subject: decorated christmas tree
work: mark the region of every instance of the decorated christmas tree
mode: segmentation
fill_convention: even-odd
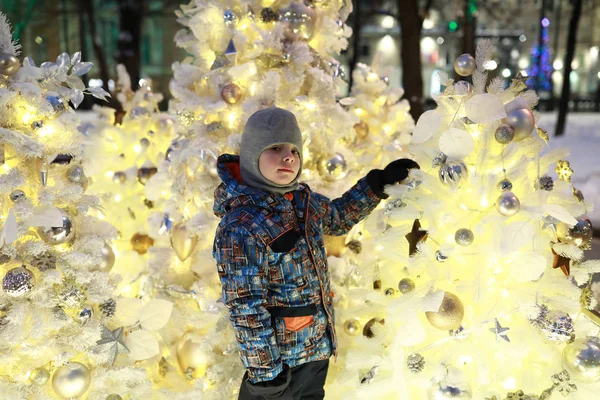
[[[532,47],[531,52],[530,64],[526,71],[529,78],[527,82],[528,87],[539,92],[551,90],[551,82],[553,69],[550,57],[549,38],[548,28],[549,24],[549,20],[545,17],[541,22],[541,43],[539,42]]]
[[[135,399],[151,394],[143,370],[119,366],[114,359],[129,351],[124,344],[123,331],[109,323],[117,305],[111,296],[119,281],[107,273],[115,261],[111,243],[117,236],[116,230],[109,224],[91,216],[99,206],[99,199],[85,193],[88,183],[83,164],[83,137],[77,129],[79,121],[74,109],[82,102],[85,92],[103,100],[108,94],[99,88],[86,88],[80,78],[92,68],[92,63],[81,61],[81,54],[60,54],[55,62],[44,62],[38,68],[30,58],[19,59],[19,46],[12,41],[11,30],[4,16],[0,13],[0,80],[1,188],[2,242],[0,268],[2,287],[0,295],[0,352],[2,359],[0,370],[0,391],[2,399],[55,399],[85,396],[90,399],[118,398],[114,393],[126,393]]]
[[[422,115],[416,125],[409,150],[422,167],[411,174],[405,184],[387,188],[390,196],[386,204],[371,215],[361,230],[362,251],[348,263],[341,261],[332,265],[336,294],[336,314],[346,339],[326,389],[330,398],[449,399],[553,399],[557,398],[590,399],[596,396],[600,374],[600,349],[598,309],[598,287],[590,276],[600,269],[599,261],[583,261],[584,251],[590,247],[593,227],[585,215],[589,210],[581,192],[571,185],[572,170],[565,159],[567,152],[560,149],[547,150],[549,136],[537,126],[534,108],[538,99],[534,91],[528,91],[522,77],[514,80],[507,90],[501,78],[488,83],[484,66],[491,53],[490,42],[480,41],[476,58],[462,54],[457,71],[462,77],[472,75],[473,84],[441,77],[445,90],[436,96],[437,108]]]

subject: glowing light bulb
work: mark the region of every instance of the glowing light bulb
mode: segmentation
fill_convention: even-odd
[[[516,379],[512,377],[508,379],[503,383],[503,386],[505,389],[512,390],[516,388]]]
[[[231,112],[229,115],[229,128],[233,128],[235,124],[236,116],[234,112]]]
[[[355,114],[360,117],[361,116],[366,112],[364,110],[360,108],[356,108],[354,111]]]
[[[121,196],[120,194],[116,194],[114,197],[114,201],[116,202],[120,202],[121,200]]]
[[[487,197],[486,199],[486,196],[483,196],[480,201],[480,203],[481,207],[486,208],[490,205],[489,204]]]
[[[134,152],[136,153],[140,153],[141,151],[141,146],[138,144],[136,144],[133,148]]]
[[[105,173],[105,177],[111,179],[112,179],[113,175],[114,175],[114,171],[106,171]]]

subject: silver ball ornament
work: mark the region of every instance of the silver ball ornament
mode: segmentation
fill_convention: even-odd
[[[116,257],[114,252],[111,246],[105,243],[101,250],[101,261],[92,268],[91,267],[91,271],[96,271],[109,272],[115,264]]]
[[[318,163],[318,170],[321,177],[327,181],[334,181],[342,179],[347,175],[347,164],[345,159],[342,154],[336,152],[335,154],[328,156],[322,158]]]
[[[143,138],[141,139],[140,140],[140,145],[142,149],[148,149],[149,145],[150,147],[150,142],[148,138]],[[152,131],[149,131],[149,135],[150,134]]]
[[[0,74],[7,76],[11,76],[17,73],[21,66],[19,61],[17,57],[13,55],[2,53],[0,56]]]
[[[385,295],[387,296],[391,296],[395,295],[396,291],[394,288],[387,288],[385,291]]]
[[[502,124],[496,129],[495,134],[495,138],[498,143],[503,144],[508,144],[514,139],[515,135],[514,129],[511,126],[507,124]]]
[[[469,76],[475,71],[476,67],[476,62],[474,58],[469,54],[465,53],[456,58],[454,65],[454,69],[458,75],[463,76]]]
[[[594,337],[586,337],[574,340],[572,343],[567,344],[563,350],[563,362],[575,379],[590,383],[600,381],[600,338]]]
[[[14,203],[19,203],[26,199],[26,195],[25,194],[22,190],[18,189],[11,192],[10,196],[10,200]]]
[[[499,213],[504,216],[509,217],[517,213],[520,209],[520,201],[513,192],[509,191],[504,191],[498,198],[496,201],[496,208]]]
[[[428,400],[440,400],[463,399],[472,399],[472,391],[470,385],[466,382],[464,382],[459,385],[449,382],[443,381],[438,383],[434,383],[432,387],[428,390]]]
[[[75,165],[70,168],[67,173],[67,178],[70,182],[75,183],[79,183],[85,180],[85,174],[82,166],[78,165]]]
[[[413,280],[409,278],[404,278],[399,282],[398,286],[399,290],[402,294],[405,294],[410,292],[415,289],[416,286]]]
[[[57,368],[52,377],[52,385],[55,392],[60,396],[66,399],[80,397],[86,392],[90,385],[91,381],[91,377],[89,369],[84,365],[78,362],[72,362],[68,364]]]
[[[35,283],[35,277],[31,271],[29,271],[23,264],[23,266],[10,269],[3,278],[2,283],[3,290],[8,296],[15,297],[19,297],[31,291]]]
[[[122,400],[122,397],[120,395],[116,394],[111,394],[106,397],[106,400]]]
[[[226,26],[230,26],[234,24],[235,23],[237,18],[235,14],[230,10],[225,10],[224,14],[223,15],[224,22]]]
[[[514,131],[514,141],[520,141],[529,137],[530,137],[533,130],[535,126],[535,121],[534,117],[532,113],[529,109],[524,108],[511,111],[507,113],[507,118],[503,119],[503,123],[508,125],[512,127]]]
[[[446,186],[450,187],[459,188],[467,181],[468,177],[468,171],[466,165],[462,161],[456,160],[447,160],[441,166],[438,173],[440,181]]]
[[[439,262],[444,262],[448,260],[448,256],[439,250],[437,250],[435,256],[436,254],[436,260]]]
[[[472,231],[468,229],[464,228],[461,228],[456,231],[455,235],[455,239],[456,243],[462,246],[467,246],[471,244],[472,243],[474,239],[474,235]]]
[[[311,39],[315,31],[317,20],[317,15],[315,9],[302,2],[293,2],[287,7],[281,10],[279,14],[279,19],[286,27],[285,35],[287,39],[294,41],[299,39],[303,40],[307,40]]]
[[[75,229],[69,216],[65,211],[61,210],[62,218],[62,222],[61,226],[53,227],[38,227],[37,230],[39,236],[47,243],[52,245],[56,245],[68,242],[74,238],[75,234]]]
[[[512,190],[513,185],[512,184],[508,179],[504,179],[500,181],[497,186],[499,190],[504,191],[508,191]]]
[[[66,107],[63,98],[60,96],[54,96],[48,95],[50,96],[46,96],[46,100],[49,102],[52,107],[55,114],[60,113],[66,110]]]
[[[92,306],[88,305],[84,305],[80,312],[79,311],[78,317],[81,324],[85,324],[92,316],[93,314],[93,310]]]

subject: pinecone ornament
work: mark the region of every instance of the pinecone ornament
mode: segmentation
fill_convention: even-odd
[[[407,366],[410,371],[416,374],[420,372],[424,369],[425,361],[424,357],[418,353],[413,353],[407,357]]]
[[[554,183],[552,177],[548,176],[543,176],[539,178],[539,179],[537,187],[542,190],[548,191],[552,191],[554,187]]]

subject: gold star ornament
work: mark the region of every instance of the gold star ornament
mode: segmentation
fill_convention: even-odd
[[[427,231],[421,229],[420,221],[417,219],[415,219],[413,224],[412,231],[405,236],[409,244],[409,256],[413,257],[412,256],[417,253],[417,247],[419,243],[423,242],[427,239],[428,235]]]

